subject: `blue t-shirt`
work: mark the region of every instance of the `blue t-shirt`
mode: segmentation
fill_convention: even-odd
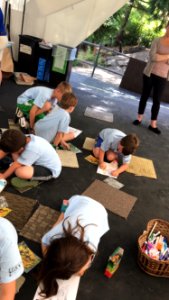
[[[100,147],[105,152],[111,149],[112,150],[116,152],[118,152],[118,146],[122,138],[126,136],[127,135],[123,132],[119,130],[110,128],[105,128],[107,129],[103,129],[99,134],[100,137],[103,141]],[[120,155],[122,158],[123,164],[125,163],[129,163],[131,159],[131,155],[123,155],[121,152]]]
[[[34,104],[39,108],[42,108],[46,101],[50,101],[52,104],[52,109],[57,103],[57,99],[55,98],[51,98],[52,95],[54,90],[52,89],[51,88],[38,86],[39,87],[33,87],[28,89],[17,98],[17,104],[25,104],[30,100],[34,100]]]
[[[6,31],[3,20],[3,14],[1,8],[0,9],[0,36],[5,36],[6,35]]]
[[[16,231],[14,227],[7,219],[0,217],[0,283],[8,283],[13,281],[20,277],[24,270],[21,257],[20,254],[17,243],[18,243],[18,239]]]
[[[56,106],[51,112],[42,119],[36,122],[35,127],[35,134],[42,137],[48,141],[49,142],[53,142],[53,141],[55,137],[58,132],[67,133],[69,130],[70,118],[70,114],[64,109],[58,106]]]
[[[44,139],[40,137],[33,135],[29,135],[31,139],[26,145],[24,150],[21,154],[17,160],[20,163],[27,166],[37,165],[45,167],[51,171],[54,178],[56,178],[60,175],[61,171],[61,162],[59,157],[54,148]]]

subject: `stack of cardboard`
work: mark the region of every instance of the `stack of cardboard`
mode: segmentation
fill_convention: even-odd
[[[15,72],[14,75],[16,84],[21,85],[30,85],[30,86],[34,84],[34,82],[36,79],[37,78],[33,77],[26,73],[19,72]]]

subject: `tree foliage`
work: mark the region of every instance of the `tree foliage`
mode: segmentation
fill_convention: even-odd
[[[90,36],[89,40],[96,43],[101,43],[105,45],[111,46],[115,46],[121,44],[122,46],[129,45],[136,45],[140,44],[148,47],[151,43],[153,38],[162,34],[161,30],[169,19],[169,0],[130,0],[128,4],[124,5],[119,11],[112,16],[91,36]]]
[[[154,19],[162,21],[161,22],[160,27],[165,26],[165,25],[169,18],[169,1],[167,0],[159,0],[153,1],[155,0],[149,0],[149,7],[150,17],[151,15]]]

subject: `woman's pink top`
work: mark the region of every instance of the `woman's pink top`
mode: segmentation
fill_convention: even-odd
[[[153,67],[151,73],[161,77],[163,78],[167,78],[168,76],[169,71],[169,67],[168,60],[164,61],[154,62]],[[158,52],[158,54],[163,55],[169,54],[169,46],[161,45],[163,44],[159,43]]]

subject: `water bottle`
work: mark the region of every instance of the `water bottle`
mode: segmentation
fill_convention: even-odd
[[[0,179],[0,193],[1,193],[7,184],[7,181],[4,179]]]

